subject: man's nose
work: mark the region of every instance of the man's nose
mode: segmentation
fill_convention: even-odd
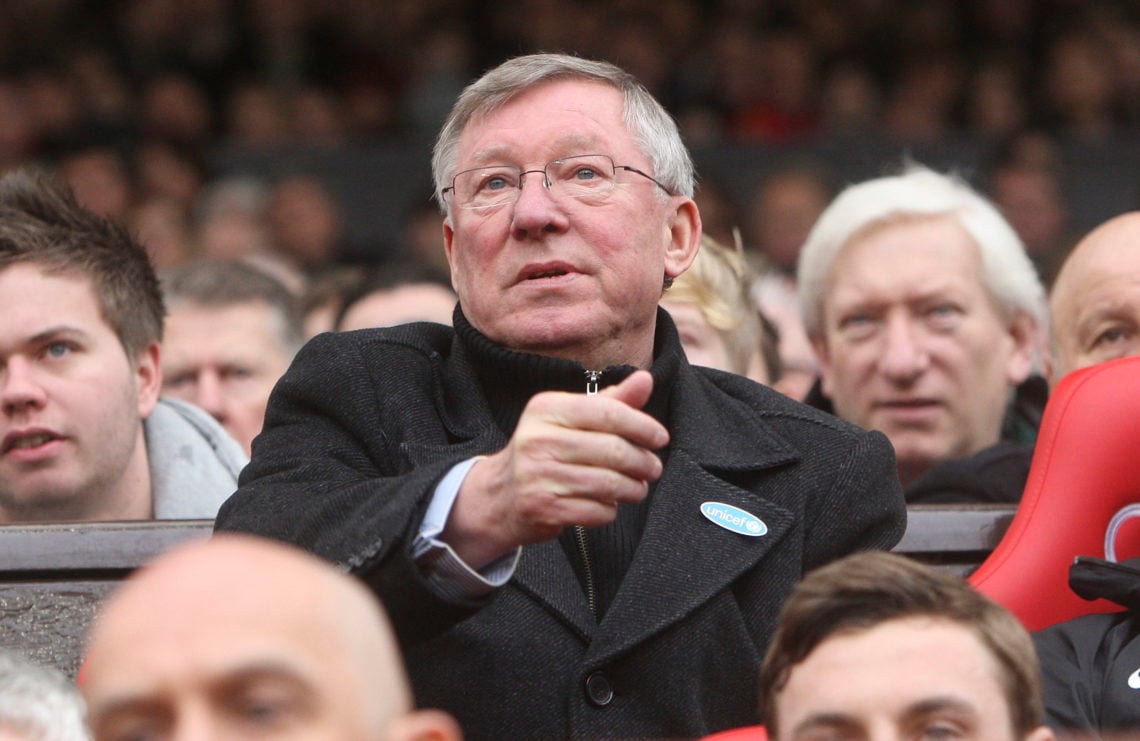
[[[541,170],[531,170],[520,173],[520,191],[513,207],[511,226],[515,236],[520,239],[537,238],[544,234],[553,233],[565,229],[567,225],[566,214],[554,193],[545,186],[545,173]]]
[[[899,382],[909,382],[914,380],[926,370],[929,364],[929,355],[923,333],[913,322],[906,318],[897,317],[888,320],[885,335],[885,340],[879,361],[881,372],[892,380]]]
[[[197,380],[193,402],[220,421],[224,422],[226,414],[225,394],[220,374],[216,371],[207,369],[199,373]]]
[[[22,357],[11,357],[0,371],[0,403],[6,413],[11,414],[31,408],[42,407],[46,399],[46,392],[42,385],[32,364]]]

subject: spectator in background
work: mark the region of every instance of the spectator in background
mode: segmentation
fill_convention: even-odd
[[[135,573],[110,596],[93,623],[80,682],[90,710],[90,723],[96,741],[142,738],[316,738],[344,741],[383,739],[390,741],[456,741],[461,735],[452,718],[439,711],[416,711],[396,643],[380,604],[360,583],[309,555],[281,544],[231,535],[176,547]]]
[[[691,363],[744,375],[760,383],[779,387],[779,361],[774,338],[766,329],[751,297],[754,275],[742,254],[717,242],[707,235],[702,235],[701,247],[691,267],[675,280],[660,302],[673,319],[686,355]]]
[[[300,273],[307,275],[324,265],[335,260],[343,247],[344,227],[340,206],[331,190],[318,178],[306,175],[289,176],[274,184],[269,196],[267,216],[273,249],[284,262]]]
[[[163,295],[168,310],[163,345],[163,395],[193,403],[215,417],[249,454],[254,437],[260,432],[270,391],[286,369],[304,340],[299,299],[275,278],[255,267],[236,262],[201,260],[174,269],[161,276]]]
[[[436,279],[434,272],[415,264],[404,266],[387,266],[371,271],[370,275],[346,293],[335,320],[335,329],[342,331],[372,327],[383,327],[417,321],[428,321],[450,325],[457,298],[451,287]]]
[[[1009,138],[998,151],[987,180],[988,195],[1020,237],[1046,288],[1052,285],[1061,264],[1075,241],[1069,231],[1069,215],[1058,142],[1045,133],[1037,130],[1025,130]]]
[[[352,292],[369,277],[370,271],[364,266],[353,264],[334,264],[323,268],[315,273],[308,282],[301,297],[301,304],[304,321],[304,332],[306,340],[324,332],[336,330],[336,322],[348,294]]]
[[[1055,383],[1072,371],[1110,359],[1140,354],[1140,212],[1129,212],[1109,220],[1096,228],[1080,241],[1063,265],[1050,295],[1051,311],[1051,349],[1050,382]]]
[[[795,164],[770,174],[762,181],[753,194],[748,215],[750,243],[759,254],[760,274],[752,290],[758,309],[777,327],[782,372],[780,389],[792,398],[803,401],[818,376],[818,364],[804,329],[797,294],[795,270],[800,251],[813,225],[828,203],[832,195],[829,179],[820,168],[810,164]]]
[[[215,182],[203,190],[196,202],[193,217],[193,224],[197,247],[196,254],[204,258],[247,262],[274,276],[299,296],[304,291],[307,277],[295,262],[277,250],[269,215],[271,190],[259,178],[246,176],[231,176]]]
[[[80,693],[65,676],[55,670],[34,663],[15,653],[5,650],[0,652],[0,737],[6,741],[86,741],[90,738],[85,723],[85,707]]]
[[[72,150],[61,157],[57,167],[58,172],[71,188],[81,206],[103,217],[122,223],[126,221],[135,198],[133,179],[127,159],[113,147],[105,145],[93,145]]]
[[[820,359],[821,379],[809,401],[861,426],[884,432],[895,446],[900,479],[908,490],[908,501],[1018,501],[1024,486],[1046,392],[1044,380],[1032,374],[1045,324],[1044,291],[1017,235],[992,205],[960,180],[912,164],[901,174],[878,178],[847,188],[829,205],[812,230],[800,258],[799,281],[805,326]]]
[[[221,502],[231,493],[246,458],[237,444],[204,412],[181,402],[160,401],[163,304],[157,279],[142,246],[133,241],[124,229],[79,206],[68,189],[39,176],[20,170],[0,180],[0,393],[0,522],[174,518],[212,518]]]
[[[869,552],[853,555],[825,566],[806,576],[787,599],[760,674],[761,706],[769,737],[776,741],[823,738],[956,738],[992,741],[1051,741],[1054,734],[1045,726],[1040,672],[1030,636],[1011,613],[971,588],[963,579],[894,554]]]

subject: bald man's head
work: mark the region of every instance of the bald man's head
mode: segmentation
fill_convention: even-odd
[[[1052,318],[1052,365],[1049,378],[1053,383],[1074,370],[1115,358],[1140,354],[1140,212],[1130,212],[1107,221],[1088,234],[1074,249],[1062,267],[1054,284],[1050,298]]]
[[[96,739],[166,738],[202,722],[203,738],[235,737],[357,739],[404,738],[408,719],[450,722],[440,713],[410,715],[412,700],[403,665],[389,625],[376,599],[362,585],[312,556],[282,544],[244,536],[227,535],[176,548],[132,576],[104,605],[91,634],[81,681]]]

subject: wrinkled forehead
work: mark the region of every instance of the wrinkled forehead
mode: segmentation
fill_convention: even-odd
[[[588,79],[571,78],[549,80],[536,84],[493,106],[476,112],[465,124],[459,138],[459,162],[477,165],[495,162],[510,162],[511,157],[524,150],[541,151],[543,157],[553,158],[581,153],[607,153],[616,145],[633,144],[624,115],[624,102],[620,90],[606,83]]]

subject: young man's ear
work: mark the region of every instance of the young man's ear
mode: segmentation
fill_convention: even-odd
[[[153,412],[160,394],[162,385],[161,354],[160,345],[156,342],[151,344],[138,354],[134,364],[134,372],[138,395],[138,411],[140,419],[146,419]]]
[[[452,716],[442,710],[426,709],[412,711],[398,718],[390,725],[387,737],[388,741],[462,741],[462,733],[458,724]]]

